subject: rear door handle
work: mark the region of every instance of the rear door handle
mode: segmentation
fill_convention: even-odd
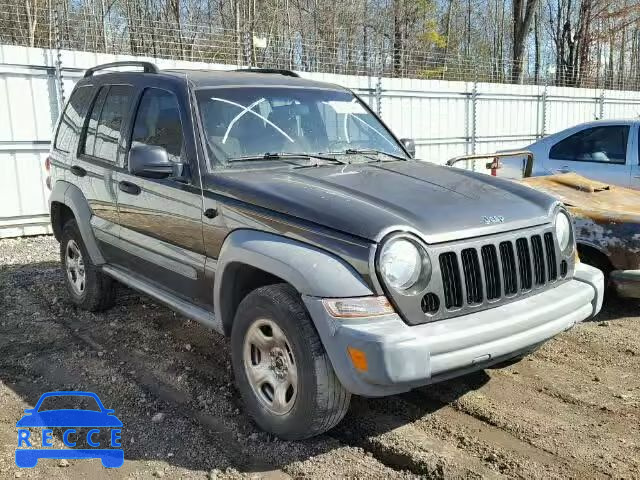
[[[571,171],[569,167],[570,166],[565,165],[556,170],[557,172],[564,173],[569,173]]]
[[[82,177],[86,176],[87,172],[85,169],[77,165],[73,165],[70,169],[71,173],[77,176]]]
[[[137,185],[133,183],[126,181],[120,181],[119,184],[119,189],[124,192],[130,194],[134,195],[138,195],[141,191],[140,187]]]

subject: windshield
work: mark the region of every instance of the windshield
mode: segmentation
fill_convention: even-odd
[[[197,98],[210,156],[215,163],[224,165],[238,158],[262,157],[268,154],[299,154],[303,155],[342,154],[355,150],[374,150],[406,158],[406,154],[379,120],[352,94],[346,91],[304,88],[269,87],[236,87],[232,88],[207,89],[198,91]]]

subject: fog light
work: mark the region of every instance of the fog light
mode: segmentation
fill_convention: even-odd
[[[357,349],[353,347],[348,347],[348,352],[351,359],[352,363],[356,370],[364,372],[368,371],[368,367],[367,358],[365,352],[361,350]]]
[[[361,297],[353,298],[323,299],[322,301],[325,308],[331,316],[341,318],[354,318],[387,315],[394,313],[394,309],[385,296],[377,297]]]

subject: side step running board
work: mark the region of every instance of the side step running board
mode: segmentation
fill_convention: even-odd
[[[192,304],[184,300],[173,294],[166,291],[123,269],[110,265],[102,265],[103,272],[118,281],[153,298],[185,316],[201,323],[210,328],[222,333],[222,326],[216,321],[212,312]]]

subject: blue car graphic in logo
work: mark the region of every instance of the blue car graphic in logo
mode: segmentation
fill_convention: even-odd
[[[118,468],[124,464],[124,455],[120,440],[122,422],[113,414],[114,410],[105,408],[96,393],[77,391],[57,391],[43,394],[33,409],[25,409],[25,415],[17,422],[18,432],[18,446],[15,452],[15,463],[20,468],[34,468],[40,458],[60,459],[84,459],[99,458],[103,466],[109,468]],[[94,399],[100,411],[85,409],[59,409],[39,411],[44,400],[51,397],[86,397],[79,400]],[[53,448],[53,428],[63,428],[62,438],[64,445],[71,448],[62,449]],[[99,438],[102,429],[110,429],[107,445],[101,445]],[[29,429],[34,428],[41,428],[41,442]],[[86,437],[86,445],[96,448],[74,448],[78,442],[82,442]],[[76,428],[89,429],[82,439]]]

